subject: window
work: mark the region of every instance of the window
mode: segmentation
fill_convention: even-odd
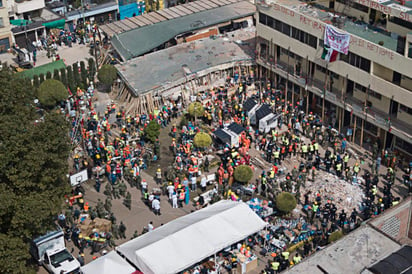
[[[407,114],[412,115],[412,108],[410,108],[402,104],[400,104],[400,110],[402,110],[404,112],[409,113]]]
[[[308,33],[293,27],[290,25],[286,23],[282,22],[264,14],[260,13],[259,14],[259,23],[263,24],[272,28],[292,38],[308,45],[316,49],[317,47],[317,38],[314,36]]]
[[[317,70],[325,74],[327,73],[327,72],[326,68],[323,67],[319,65],[316,65],[316,70]]]
[[[282,22],[282,33],[288,36],[292,35],[291,34],[291,26],[287,24]]]
[[[368,7],[358,3],[352,2],[351,3],[351,7],[360,11],[365,12],[363,13],[368,13],[368,9],[369,9]]]
[[[341,54],[340,60],[341,60],[351,65],[361,69],[367,72],[370,72],[371,61],[362,57],[351,52],[349,52],[348,55]]]
[[[355,85],[355,89],[356,89],[361,92],[366,93],[368,92],[369,95],[370,96],[375,98],[379,100],[381,100],[382,96],[382,95],[370,89],[369,88],[369,92],[368,89],[368,88],[361,85],[357,83]]]
[[[0,17],[0,27],[3,28],[4,26],[4,22],[2,17]]]
[[[260,24],[266,25],[267,23],[267,16],[265,14],[261,13],[259,13],[259,23],[262,23]]]
[[[393,23],[409,29],[412,29],[412,22],[406,21],[399,18],[398,17],[390,16],[389,19],[389,21]]]

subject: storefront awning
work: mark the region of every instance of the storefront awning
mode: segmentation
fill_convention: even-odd
[[[14,20],[10,20],[10,24],[17,26],[24,26],[32,23],[32,21],[23,19],[18,19]]]
[[[63,19],[59,20],[50,22],[48,22],[41,24],[47,28],[51,29],[52,28],[64,29],[65,23],[65,19]]]

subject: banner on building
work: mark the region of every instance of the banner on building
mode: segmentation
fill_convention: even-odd
[[[344,54],[347,55],[349,50],[350,39],[350,35],[347,33],[342,32],[331,25],[326,25],[325,30],[324,39],[324,43],[325,47],[327,47],[333,50]]]

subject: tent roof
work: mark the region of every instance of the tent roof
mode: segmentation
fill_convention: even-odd
[[[248,112],[249,111],[256,105],[257,105],[257,103],[254,99],[250,98],[248,98],[243,104],[243,109]]]
[[[258,121],[262,118],[268,115],[269,114],[273,113],[268,104],[264,104],[260,106],[256,111],[256,120]]]
[[[220,139],[223,143],[229,143],[230,145],[231,141],[231,136],[223,129],[219,128],[212,133],[214,134],[216,138]]]
[[[237,123],[234,122],[228,126],[228,129],[233,132],[237,134],[239,134],[243,132],[244,130],[245,132],[245,128],[244,128],[240,125]]]
[[[97,259],[82,267],[81,268],[84,274],[114,274],[112,273],[121,274],[132,274],[137,270],[129,264],[127,261],[114,251],[112,251],[107,254]]]
[[[119,246],[116,250],[122,254],[135,265],[145,274],[156,273],[160,274],[167,273],[177,273],[237,242],[242,240],[248,236],[257,232],[264,228],[266,223],[248,207],[246,203],[223,200],[212,205],[200,210],[172,221],[152,231]]]

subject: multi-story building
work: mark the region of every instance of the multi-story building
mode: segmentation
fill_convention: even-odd
[[[0,0],[0,53],[2,53],[6,51],[10,48],[11,42],[11,34],[10,29],[9,16],[7,2],[6,0]]]
[[[296,0],[269,1],[257,3],[257,61],[261,75],[274,80],[274,85],[285,90],[289,101],[304,103],[307,111],[317,111],[322,114],[322,119],[347,134],[350,140],[366,147],[376,141],[384,148],[396,150],[407,160],[412,158],[412,41],[412,9],[392,1],[378,0],[332,0],[304,2]],[[340,32],[350,34],[349,51],[347,55],[340,52],[335,62],[327,62],[321,58],[324,48],[324,33],[327,25],[331,25]]]

